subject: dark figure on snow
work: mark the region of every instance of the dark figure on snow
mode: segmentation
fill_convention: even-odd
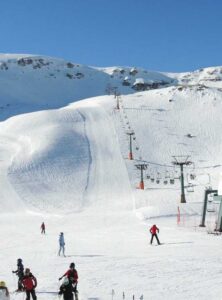
[[[16,274],[18,277],[18,287],[17,291],[23,291],[22,281],[24,274],[24,267],[22,263],[22,259],[20,258],[18,259],[17,260],[17,270],[13,271],[12,272]]]
[[[78,300],[78,294],[76,294],[75,292],[75,288],[74,288],[72,283],[70,279],[67,277],[65,277],[61,286],[60,287],[59,295],[63,295],[63,299],[66,300],[74,300],[74,296],[73,293],[75,293],[75,297],[75,300]]]
[[[63,252],[63,256],[65,256],[65,246],[64,235],[62,231],[59,236],[59,250],[58,254],[60,257],[61,250]]]
[[[26,293],[26,300],[30,300],[30,295],[31,295],[33,300],[36,300],[37,298],[35,293],[35,289],[37,285],[37,281],[34,275],[31,273],[29,268],[27,268],[26,267],[25,272],[22,282],[24,289]]]
[[[160,242],[157,235],[157,231],[159,234],[159,229],[155,224],[150,228],[151,238],[150,244],[152,244],[154,236],[156,239],[159,246],[160,244]]]
[[[75,295],[75,299],[78,300],[78,292],[77,288],[78,280],[78,273],[76,269],[75,268],[75,264],[73,263],[71,263],[68,270],[66,271],[64,275],[59,278],[60,281],[63,277],[68,278],[70,284],[71,283],[72,285],[72,289],[73,287],[72,291],[73,291]],[[65,300],[69,300],[69,299],[69,298],[65,298],[63,299]],[[70,298],[71,300],[72,299],[74,298]]]
[[[41,227],[41,234],[45,234],[45,226],[44,222],[42,223],[40,229]]]
[[[3,300],[9,300],[10,298],[9,292],[7,287],[6,286],[5,282],[4,281],[0,281],[0,299]]]

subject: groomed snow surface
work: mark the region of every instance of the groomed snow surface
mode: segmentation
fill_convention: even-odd
[[[93,299],[114,300],[127,299],[150,299],[154,300],[195,299],[222,299],[221,278],[221,236],[207,233],[214,230],[218,205],[212,202],[206,218],[206,228],[199,228],[205,187],[210,185],[217,190],[221,169],[220,160],[222,153],[220,137],[222,124],[221,113],[222,94],[219,87],[199,87],[195,81],[201,76],[190,73],[182,75],[194,81],[194,85],[185,87],[171,86],[165,88],[125,95],[119,98],[120,109],[116,109],[117,100],[113,95],[97,97],[71,103],[72,88],[66,103],[61,92],[55,102],[54,109],[52,103],[56,93],[50,94],[50,109],[43,110],[37,109],[35,96],[29,104],[27,98],[24,105],[10,96],[5,103],[9,103],[13,99],[13,105],[5,105],[2,112],[0,127],[0,181],[1,185],[0,196],[1,209],[0,222],[1,258],[0,280],[5,280],[11,293],[17,286],[17,278],[11,271],[16,269],[16,260],[22,257],[25,267],[29,267],[38,280],[37,295],[39,300],[57,299],[57,295],[49,292],[56,292],[60,288],[58,279],[67,270],[71,262],[75,262],[79,275],[78,289],[81,300]],[[194,192],[186,194],[187,204],[180,204],[180,183],[178,177],[178,169],[172,166],[173,155],[188,155],[195,164],[185,168],[185,186],[191,182],[194,187]],[[149,166],[144,175],[145,190],[139,190],[140,173],[134,164],[142,161],[147,162]],[[149,228],[156,223],[160,230],[159,237],[162,245],[156,247],[156,240],[151,246]],[[60,232],[64,232],[66,245],[66,257],[58,257],[58,238]],[[132,141],[134,161],[128,160],[129,138],[126,133],[132,129],[135,134]],[[44,221],[46,225],[46,235],[40,235],[40,225]],[[11,294],[11,299],[24,300],[24,294]],[[94,87],[93,96],[102,94],[102,89]],[[84,67],[81,71],[87,70],[90,78],[93,71]],[[181,213],[179,225],[177,217],[178,208]],[[166,75],[180,80],[180,75]],[[43,109],[44,100],[42,97],[39,106]],[[169,178],[174,179],[174,184],[169,184]],[[86,89],[83,98],[91,92]],[[194,174],[196,178],[191,181],[190,174]],[[105,70],[107,77],[112,68]],[[19,57],[11,57],[12,63]],[[153,183],[148,177],[155,177]]]

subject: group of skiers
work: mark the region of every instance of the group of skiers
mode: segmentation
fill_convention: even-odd
[[[11,273],[15,273],[18,277],[18,287],[16,292],[26,292],[26,300],[30,300],[31,295],[33,300],[37,300],[35,289],[37,285],[37,280],[35,276],[31,272],[29,268],[24,268],[21,258],[17,258],[17,269]],[[59,279],[59,281],[63,279],[63,281],[59,289],[58,295],[63,295],[63,300],[74,300],[74,295],[76,300],[78,300],[78,292],[77,288],[78,280],[78,273],[75,268],[75,264],[72,262],[69,267],[69,268]],[[10,295],[8,289],[4,281],[0,281],[0,300],[10,300]],[[154,236],[159,246],[161,244],[158,237],[157,233],[159,233],[159,228],[154,224],[150,229],[151,237],[150,244],[152,244]],[[60,256],[62,250],[63,256],[65,256],[65,245],[64,234],[62,231],[59,236],[59,250],[58,255]],[[44,221],[41,225],[41,233],[45,235],[45,226]]]
[[[26,292],[26,300],[30,300],[31,296],[33,300],[37,300],[35,289],[37,285],[37,280],[35,276],[31,272],[29,268],[25,268],[25,270],[21,259],[19,258],[17,261],[17,269],[11,272],[15,273],[18,277],[18,288],[16,292]],[[74,300],[74,295],[76,300],[78,300],[78,292],[77,288],[78,280],[78,273],[75,268],[75,264],[72,262],[69,267],[69,268],[59,279],[59,281],[63,279],[63,281],[59,289],[58,294],[63,296],[63,300]],[[0,281],[0,300],[10,300],[10,295],[8,289],[4,281]]]

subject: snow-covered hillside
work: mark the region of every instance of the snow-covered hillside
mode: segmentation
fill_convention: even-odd
[[[216,264],[221,256],[214,256],[220,243],[219,236],[217,241],[206,235],[206,231],[198,229],[205,187],[217,188],[221,170],[222,149],[220,140],[222,103],[221,67],[214,67],[183,74],[152,72],[133,67],[94,68],[54,58],[28,55],[2,55],[0,57],[0,180],[1,226],[0,239],[5,241],[0,256],[3,262],[0,276],[6,279],[12,289],[14,279],[9,276],[9,272],[18,256],[22,256],[39,279],[39,292],[58,289],[55,276],[59,277],[71,260],[76,261],[80,274],[80,288],[82,299],[93,298],[109,299],[111,290],[116,290],[116,299],[121,299],[124,290],[130,298],[135,292],[137,299],[143,294],[145,299],[207,299],[219,299],[219,270]],[[172,164],[174,155],[188,157],[192,164],[184,169],[187,204],[180,204],[180,190],[179,169]],[[148,228],[154,221],[161,225],[161,239],[166,245],[157,249],[148,246]],[[57,234],[63,230],[67,239],[67,257],[62,260],[56,256]],[[140,181],[140,171],[135,167],[139,163],[146,163],[148,167],[144,174],[145,190],[138,189]],[[47,224],[47,236],[39,238],[38,228],[44,219]],[[132,147],[134,160],[129,160],[129,131],[133,131]],[[215,212],[207,214],[207,225],[214,226]],[[203,274],[201,263],[206,258],[204,282],[194,280]],[[177,227],[176,221],[179,206],[182,216],[182,227]],[[191,282],[182,280],[188,273],[195,284],[188,287]],[[54,299],[43,293],[38,299]],[[42,269],[46,264],[50,272],[42,274]],[[118,279],[111,276],[117,269]],[[197,257],[202,248],[207,252]],[[213,275],[216,282],[209,283]],[[20,299],[18,294],[12,299]],[[95,274],[89,275],[93,269]],[[213,284],[213,290],[208,292]]]

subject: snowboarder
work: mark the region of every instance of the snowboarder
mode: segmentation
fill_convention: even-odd
[[[43,221],[40,228],[41,228],[41,234],[45,234],[45,225]]]
[[[18,289],[15,291],[23,291],[22,281],[24,274],[24,267],[22,263],[22,259],[21,258],[17,259],[17,270],[11,272],[14,273],[18,276]]]
[[[150,243],[151,245],[153,241],[153,237],[155,237],[157,241],[158,245],[160,245],[160,242],[157,235],[157,231],[159,234],[159,229],[155,224],[150,228],[151,238]]]
[[[4,281],[0,281],[0,299],[3,300],[9,300],[10,298],[9,292],[7,287],[6,286],[5,282]]]
[[[62,231],[59,236],[59,251],[58,253],[59,257],[62,249],[63,255],[65,258],[65,247],[64,234]]]
[[[37,281],[34,275],[31,273],[29,268],[27,268],[26,267],[25,272],[22,282],[24,289],[26,293],[26,300],[30,300],[30,295],[32,295],[32,299],[35,300],[37,299],[35,292],[35,289],[37,285]]]
[[[75,268],[75,263],[72,262],[69,267],[69,268],[65,273],[65,274],[60,277],[59,280],[60,280],[64,277],[69,279],[69,282],[71,282],[73,287],[73,291],[75,295],[75,299],[78,300],[78,292],[77,288],[78,280],[78,273],[76,269]]]
[[[74,290],[73,284],[72,284],[71,280],[67,277],[65,277],[61,286],[60,287],[59,295],[63,295],[63,299],[66,300],[74,300],[73,294]],[[75,295],[75,300],[78,300],[78,297],[77,299]]]

